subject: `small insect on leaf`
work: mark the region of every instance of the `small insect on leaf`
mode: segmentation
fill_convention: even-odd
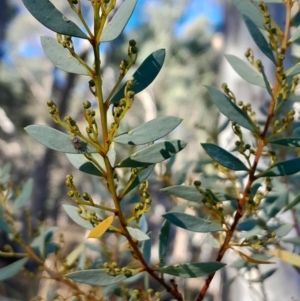
[[[98,238],[102,236],[108,229],[111,225],[114,219],[114,216],[110,216],[104,220],[97,225],[96,227],[91,230],[87,238]]]
[[[78,152],[79,153],[83,153],[87,152],[87,143],[81,140],[79,137],[75,136],[76,137],[73,137],[71,141],[73,145],[73,146]]]

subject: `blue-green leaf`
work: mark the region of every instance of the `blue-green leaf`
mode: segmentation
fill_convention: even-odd
[[[115,39],[121,34],[129,20],[133,12],[137,2],[137,0],[125,0],[114,15],[111,21],[105,26],[100,39],[101,42],[106,42],[111,41]]]
[[[287,77],[291,77],[300,73],[300,65],[299,63],[294,65],[286,71],[286,75]]]
[[[61,69],[67,72],[72,73],[83,75],[90,75],[90,74],[87,68],[79,62],[76,58],[71,55],[69,51],[60,44],[57,40],[50,37],[44,36],[42,36],[41,39],[42,46],[44,51],[46,55],[53,64],[60,69]]]
[[[58,10],[55,7],[49,0],[22,0],[24,4],[30,13],[41,23],[48,28],[57,33],[65,35],[77,37],[81,38],[86,39],[88,38],[86,34],[74,23],[68,19]]]
[[[225,264],[221,262],[203,262],[199,263],[177,264],[169,266],[166,266],[158,269],[162,273],[169,274],[175,276],[185,278],[193,278],[207,276],[213,273],[214,273],[226,265],[227,264]]]
[[[287,238],[280,240],[283,242],[290,243],[295,245],[300,246],[300,237],[290,237],[292,238]]]
[[[87,270],[79,271],[71,273],[65,275],[65,277],[71,279],[76,282],[82,283],[95,286],[105,286],[114,284],[122,281],[128,278],[123,274],[116,276],[109,275],[104,269],[93,269],[91,270]]]
[[[170,195],[175,195],[173,196],[179,197],[185,199],[189,201],[200,203],[202,201],[203,197],[200,193],[195,187],[191,186],[177,185],[179,186],[173,186],[160,189]]]
[[[119,163],[116,167],[140,167],[161,162],[171,157],[183,149],[186,145],[186,143],[180,140],[171,140],[169,141],[162,141],[151,145],[133,154],[129,157],[123,161]]]
[[[209,95],[211,99],[222,114],[224,114],[229,120],[234,121],[241,126],[253,132],[256,132],[257,130],[255,125],[247,114],[242,110],[235,104],[223,93],[217,89],[213,87],[209,86],[206,86]]]
[[[0,281],[10,278],[16,275],[26,263],[28,260],[28,258],[23,258],[11,264],[0,269]]]
[[[90,161],[83,155],[81,154],[66,154],[67,157],[74,167],[83,172],[100,177],[103,177],[103,175],[99,169]]]
[[[298,40],[299,40],[300,36],[300,26],[298,26],[296,30],[290,39],[289,42],[292,43]]]
[[[261,63],[260,69],[261,67],[261,74],[262,72],[264,82],[267,90],[270,96],[273,97],[273,94],[271,86],[269,81],[265,73],[264,67]]]
[[[287,205],[283,212],[285,212],[293,208],[300,203],[300,194],[298,194],[293,200],[292,202]]]
[[[160,266],[164,266],[166,263],[167,251],[169,235],[170,231],[170,227],[171,223],[167,220],[165,220],[162,225],[159,236],[159,260]]]
[[[257,224],[257,220],[255,219],[250,218],[250,219],[245,220],[240,222],[237,227],[237,230],[240,231],[249,231],[253,229]]]
[[[0,183],[2,184],[6,184],[8,181],[10,177],[11,165],[11,163],[6,163],[0,171]]]
[[[114,138],[114,142],[133,145],[137,145],[146,144],[157,140],[163,137],[169,133],[174,129],[181,123],[182,119],[177,117],[169,116],[164,117],[159,117],[152,120],[126,133],[124,133]]]
[[[132,237],[137,240],[139,241],[143,241],[148,240],[151,238],[148,235],[139,229],[137,228],[127,227],[127,229]]]
[[[285,146],[298,147],[300,147],[300,138],[298,137],[289,137],[287,138],[283,138],[270,140],[269,143],[273,144],[277,144]]]
[[[12,231],[10,227],[5,218],[6,213],[5,213],[4,209],[0,203],[0,229],[6,233],[11,233]]]
[[[30,197],[32,193],[33,189],[33,185],[34,183],[32,178],[31,178],[29,179],[28,179],[23,188],[21,193],[14,202],[13,211],[15,211],[23,207],[26,203]]]
[[[63,207],[66,212],[73,221],[79,225],[85,228],[90,230],[94,228],[92,224],[88,221],[84,219],[81,217],[80,216],[78,212],[78,207],[77,207],[70,205],[63,205]]]
[[[294,174],[300,171],[300,158],[294,158],[296,159],[288,160],[283,162],[279,162],[274,165],[268,170],[257,175],[257,177],[270,177],[285,176]]]
[[[165,49],[159,49],[147,57],[132,76],[134,80],[134,85],[131,90],[136,94],[143,90],[152,83],[152,82],[156,77],[161,69],[165,59]],[[124,96],[125,83],[120,90],[115,94],[110,102],[113,103],[118,103]]]
[[[263,79],[260,74],[259,74],[250,67],[249,64],[245,63],[244,61],[233,55],[225,55],[226,58],[229,63],[232,67],[240,76],[242,78],[246,81],[254,85],[256,85],[265,88],[265,83]]]
[[[142,251],[144,259],[149,266],[151,259],[151,239],[149,239],[144,241],[143,240],[142,247]]]
[[[218,231],[223,231],[223,229],[222,225],[203,219],[199,217],[179,212],[168,212],[163,215],[165,219],[169,221],[176,226],[191,231],[195,232],[204,233]]]
[[[280,4],[278,3],[283,4],[283,1],[285,0],[265,0],[262,2],[267,3],[273,3]],[[253,0],[256,2],[261,2],[261,0]]]
[[[212,159],[216,161],[223,166],[231,170],[242,171],[247,171],[248,169],[241,160],[237,158],[222,148],[216,145],[209,143],[202,143],[201,145],[205,151]]]
[[[72,143],[72,140],[70,136],[60,131],[54,129],[50,127],[39,125],[30,125],[25,128],[25,131],[34,138],[40,143],[49,148],[61,152],[78,154],[79,150],[75,148]],[[89,145],[86,145],[83,152],[88,153],[95,153],[98,151]]]

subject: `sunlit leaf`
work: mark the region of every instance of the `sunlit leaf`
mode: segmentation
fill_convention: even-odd
[[[170,222],[167,220],[165,220],[161,228],[159,236],[159,252],[158,250],[159,256],[159,260],[160,266],[164,266],[166,262],[167,251],[169,235],[170,231]]]
[[[293,224],[285,223],[287,224],[283,224],[276,229],[271,232],[273,232],[277,235],[275,236],[279,238],[286,236],[294,227],[294,225]]]
[[[67,72],[72,73],[83,75],[90,75],[90,74],[87,68],[82,65],[78,60],[71,55],[69,51],[60,44],[57,40],[50,37],[44,36],[42,36],[41,39],[42,46],[45,53],[51,62],[57,67]]]
[[[250,282],[262,282],[274,274],[277,270],[278,269],[274,268],[266,272],[261,274],[262,275],[258,277],[258,278],[250,280],[252,281]]]
[[[274,264],[274,262],[264,261],[266,260],[261,260],[251,257],[240,251],[234,248],[230,248],[235,252],[244,260],[251,263],[260,264]]]
[[[21,193],[14,202],[13,209],[15,211],[23,207],[26,203],[30,197],[32,193],[33,189],[33,185],[34,183],[32,178],[28,179],[22,189],[22,191]]]
[[[67,18],[58,10],[55,7],[49,0],[22,0],[24,4],[30,13],[41,23],[48,28],[57,33],[65,35],[77,37],[81,38],[86,39],[88,38],[86,34],[74,23]]]
[[[73,265],[75,261],[79,258],[81,254],[84,250],[85,249],[85,245],[82,243],[81,243],[68,254],[65,259],[65,263],[68,267],[69,266]],[[62,269],[63,271],[63,268]]]
[[[285,146],[296,147],[300,147],[300,138],[298,137],[289,137],[287,138],[282,138],[270,140],[269,143],[274,144],[282,145]]]
[[[140,167],[161,162],[171,157],[183,149],[186,145],[186,143],[180,140],[170,140],[168,141],[162,141],[151,145],[133,154],[129,157],[123,161],[119,163],[116,167]]]
[[[287,263],[297,267],[300,267],[300,255],[292,253],[291,252],[279,249],[273,249],[268,251],[271,255],[276,257]]]
[[[94,269],[90,270],[87,270],[79,271],[63,275],[67,278],[71,279],[76,282],[87,284],[95,286],[105,286],[114,284],[122,281],[128,278],[123,274],[116,276],[109,275],[104,269]]]
[[[296,64],[294,65],[286,71],[286,75],[287,77],[291,77],[296,75],[300,73],[300,64]]]
[[[238,74],[242,78],[246,81],[252,84],[265,88],[265,84],[263,79],[260,74],[259,74],[250,67],[249,64],[245,63],[244,61],[233,55],[225,55],[226,58],[232,67]]]
[[[208,143],[202,143],[201,145],[205,151],[212,159],[216,161],[223,166],[227,168],[232,170],[243,171],[248,171],[248,169],[241,160],[234,156],[233,155],[222,148],[214,144]]]
[[[77,207],[70,205],[62,205],[64,209],[68,215],[74,222],[83,227],[90,230],[91,229],[93,229],[93,225],[88,221],[84,219],[81,217],[80,216],[78,212],[78,207]]]
[[[292,43],[296,41],[300,38],[300,26],[298,26],[296,30],[290,39],[289,42]]]
[[[30,125],[25,128],[25,131],[34,138],[40,143],[49,148],[61,152],[78,154],[79,150],[75,148],[72,143],[72,138],[68,135],[60,131],[54,129],[50,127],[41,125]],[[93,153],[98,151],[91,146],[87,144],[84,148],[83,152],[88,153]]]
[[[257,131],[256,127],[248,115],[235,104],[223,93],[217,89],[213,87],[209,86],[206,86],[209,95],[211,99],[222,114],[224,114],[229,120],[234,121],[241,126],[253,132]]]
[[[143,241],[151,239],[150,238],[147,234],[143,232],[139,229],[137,228],[127,227],[127,229],[132,237],[139,241]]]
[[[199,263],[196,263],[178,264],[162,267],[158,269],[162,273],[168,274],[184,278],[193,278],[206,276],[216,272],[217,271],[226,265],[227,264],[225,264],[221,262],[203,262]]]
[[[300,203],[300,194],[298,194],[293,200],[292,202],[287,205],[283,212],[285,212],[293,208]]]
[[[132,76],[134,80],[134,85],[131,90],[136,94],[143,90],[152,83],[152,82],[156,77],[161,69],[165,59],[165,49],[159,49],[147,57]],[[124,96],[125,83],[119,91],[115,94],[110,102],[113,103],[118,103]]]
[[[114,219],[114,216],[110,216],[104,220],[97,225],[97,226],[92,229],[87,237],[88,238],[98,238],[102,236],[108,229],[111,225]]]
[[[294,174],[300,171],[300,158],[296,158],[294,159],[288,160],[283,162],[279,162],[274,165],[268,170],[259,174],[257,177],[270,177],[285,176]]]
[[[300,237],[293,237],[289,238],[285,238],[280,241],[284,242],[289,243],[299,246],[300,246]]]
[[[204,233],[218,231],[222,231],[224,230],[222,226],[222,225],[209,221],[199,217],[179,212],[168,212],[162,215],[166,220],[167,220],[176,226],[191,231],[195,232]]]
[[[105,25],[105,26],[100,39],[101,42],[106,42],[111,41],[115,39],[121,34],[130,18],[133,12],[137,2],[137,0],[125,0],[118,9],[116,13],[114,15],[111,21]]]
[[[159,117],[147,122],[140,126],[126,133],[124,133],[114,138],[114,142],[133,145],[139,145],[148,143],[153,142],[163,137],[169,133],[174,129],[181,123],[182,119],[176,117],[170,116],[166,116],[164,117]]]
[[[16,275],[22,268],[26,263],[28,260],[28,258],[23,258],[13,263],[2,268],[0,268],[0,281],[10,278]]]

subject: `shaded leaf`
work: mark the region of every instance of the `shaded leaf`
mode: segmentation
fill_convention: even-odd
[[[275,200],[273,200],[271,204],[270,204],[264,208],[264,212],[265,212],[267,216],[267,220],[277,215],[286,205],[288,201],[288,192],[286,191],[284,191],[276,196],[275,195]],[[268,199],[274,197],[271,195],[267,197],[265,201],[268,202]]]
[[[235,104],[223,93],[217,89],[213,87],[209,86],[206,86],[209,95],[211,99],[222,114],[224,114],[229,120],[234,121],[241,126],[251,131],[255,132],[257,131],[256,127],[248,115]]]
[[[131,89],[136,94],[143,90],[152,83],[152,82],[156,77],[161,69],[165,59],[165,49],[159,49],[147,57],[133,75],[132,77],[134,80],[134,85]],[[110,103],[118,103],[124,96],[124,91],[126,83],[124,84],[120,90],[114,95]]]
[[[170,140],[168,141],[162,141],[151,145],[133,154],[129,157],[123,161],[119,163],[116,167],[140,167],[161,162],[171,157],[183,149],[186,145],[186,143],[180,140]]]
[[[299,40],[300,36],[300,26],[298,26],[296,30],[293,34],[289,41],[291,43],[295,42],[295,41]]]
[[[252,84],[265,88],[265,83],[263,79],[260,74],[259,74],[249,66],[250,65],[244,62],[244,61],[233,55],[225,55],[226,58],[229,63],[232,67],[238,74],[238,75],[246,81]]]
[[[253,219],[248,219],[243,221],[242,221],[238,224],[237,229],[237,230],[242,231],[249,231],[253,229],[257,224],[257,220]]]
[[[147,122],[140,126],[126,133],[124,133],[114,138],[114,142],[133,145],[139,145],[148,143],[153,142],[163,137],[169,133],[174,129],[181,123],[182,119],[176,117],[170,116],[166,116],[164,117],[159,117]]]
[[[300,237],[293,237],[289,238],[285,238],[280,241],[284,242],[289,243],[299,246],[300,246]]]
[[[173,196],[179,197],[185,199],[189,201],[196,202],[198,203],[202,201],[203,197],[200,193],[195,187],[191,186],[177,185],[179,186],[175,186],[167,187],[160,190],[163,191],[170,195],[175,195]]]
[[[151,238],[148,235],[139,229],[137,228],[127,227],[127,229],[132,237],[139,241],[143,241],[148,240]]]
[[[287,138],[283,138],[270,140],[269,143],[274,144],[276,144],[286,146],[296,147],[300,147],[300,138],[298,137],[289,137]]]
[[[272,89],[270,85],[269,81],[265,73],[265,70],[263,65],[261,63],[260,69],[261,67],[261,74],[262,72],[264,82],[267,90],[270,96],[273,97],[273,94]]]
[[[71,137],[63,132],[59,131],[47,126],[37,125],[30,125],[25,128],[25,131],[34,138],[40,143],[49,148],[60,152],[78,154],[79,150],[73,146]],[[84,152],[88,153],[92,153],[97,152],[91,145],[87,145]]]
[[[97,226],[92,229],[87,237],[88,238],[98,238],[100,237],[106,232],[113,222],[114,218],[114,216],[110,216],[104,220],[97,225]]]
[[[298,194],[293,200],[292,202],[287,205],[283,212],[285,212],[293,208],[300,203],[300,194]]]
[[[206,220],[202,218],[183,213],[179,212],[168,212],[162,215],[162,216],[176,226],[190,231],[202,233],[218,231],[224,231],[223,227],[219,224]]]
[[[227,264],[225,264],[221,262],[203,262],[199,263],[196,263],[178,264],[167,266],[158,269],[162,273],[163,273],[184,278],[193,278],[206,276],[216,272],[217,271],[226,265]]]
[[[95,286],[105,286],[114,284],[122,281],[126,279],[127,278],[126,276],[122,274],[117,276],[108,275],[106,271],[103,269],[94,269],[90,270],[87,270],[79,271],[63,275],[67,278],[71,279],[76,282],[87,284]]]
[[[216,161],[223,166],[229,169],[239,171],[248,171],[248,169],[241,160],[237,158],[222,148],[214,144],[208,143],[202,143],[201,145],[205,151],[212,159]]]
[[[286,75],[287,77],[291,77],[300,73],[300,64],[295,64],[286,71]]]
[[[143,256],[147,264],[149,265],[151,260],[151,239],[150,239],[143,241],[142,248],[142,250]]]
[[[68,50],[61,45],[57,40],[50,37],[44,36],[42,36],[41,39],[42,46],[45,53],[51,62],[57,67],[67,72],[72,73],[83,75],[90,75],[90,74],[87,68],[83,65],[74,57],[70,54],[69,50]]]
[[[6,213],[5,213],[4,209],[0,203],[0,229],[6,233],[11,233],[12,231],[10,227],[5,218]]]
[[[111,41],[115,39],[121,34],[129,20],[133,12],[137,2],[137,0],[125,0],[114,15],[110,22],[105,25],[104,29],[100,38],[101,43],[102,42],[106,42]]]
[[[32,193],[33,189],[33,185],[34,183],[32,178],[31,178],[27,180],[23,188],[21,193],[14,202],[13,209],[13,211],[15,211],[23,207],[26,203],[30,197]]]
[[[275,3],[279,4],[279,3],[283,4],[283,0],[265,0],[262,2],[267,3]],[[256,2],[261,2],[261,0],[253,0]]]
[[[62,205],[64,209],[69,216],[74,222],[83,227],[90,230],[93,229],[93,225],[88,221],[84,219],[81,217],[80,216],[78,212],[78,207],[77,207],[70,205]]]
[[[274,250],[269,250],[269,254],[278,258],[287,263],[297,267],[300,267],[300,255],[292,253],[291,252],[279,249],[272,249]]]
[[[261,276],[255,279],[252,279],[251,282],[262,282],[274,274],[277,270],[277,268],[272,268],[274,269],[271,269],[268,271],[262,274],[261,275]]]
[[[158,246],[159,260],[160,266],[164,266],[166,264],[166,260],[167,252],[168,242],[170,231],[170,222],[167,220],[165,220],[162,225],[159,236],[159,248]]]
[[[279,162],[274,165],[268,170],[257,175],[257,177],[270,177],[285,176],[294,174],[300,171],[300,158],[296,158],[294,159],[288,160],[283,162]]]
[[[28,258],[23,258],[13,263],[2,268],[0,268],[0,281],[10,278],[16,275],[22,268],[26,263],[28,260]]]
[[[58,10],[55,7],[49,0],[22,0],[24,4],[30,13],[41,23],[48,28],[57,33],[65,35],[77,37],[81,38],[86,39],[88,38],[86,34],[74,23],[68,19]]]
[[[93,175],[101,177],[103,177],[103,175],[99,169],[90,161],[83,155],[81,154],[69,154],[67,153],[66,155],[69,160],[74,167],[83,172]]]

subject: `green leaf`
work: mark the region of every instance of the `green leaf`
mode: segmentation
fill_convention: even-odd
[[[229,63],[232,67],[238,74],[238,75],[246,81],[254,85],[256,85],[265,88],[265,83],[263,79],[260,74],[259,74],[250,67],[249,64],[245,63],[244,61],[233,55],[225,55],[226,58]]]
[[[83,65],[74,57],[70,54],[69,50],[68,50],[61,45],[57,40],[50,37],[44,36],[42,36],[41,39],[42,46],[44,51],[46,55],[53,64],[60,69],[61,69],[67,72],[72,73],[83,75],[90,75],[90,74],[87,68]]]
[[[283,4],[283,0],[265,0],[262,2],[267,3],[273,3],[280,4],[278,3]],[[254,2],[261,2],[261,0],[254,0]]]
[[[286,238],[281,240],[283,242],[290,243],[295,245],[300,246],[300,237],[294,237],[290,238]]]
[[[186,146],[186,143],[180,140],[172,140],[168,141],[162,141],[149,146],[133,154],[129,157],[123,161],[119,163],[116,167],[141,167],[147,165],[158,163],[168,159],[180,151]]]
[[[144,241],[143,240],[142,246],[142,250],[143,256],[147,264],[149,265],[151,261],[151,239],[149,239]]]
[[[276,229],[271,232],[275,232],[277,238],[280,238],[286,236],[294,227],[294,225],[292,224],[286,223],[288,224],[283,224],[281,225]]]
[[[85,228],[90,230],[94,228],[92,224],[88,221],[84,219],[81,217],[80,216],[78,212],[78,207],[77,207],[70,205],[63,205],[63,207],[66,212],[73,221],[79,225]]]
[[[238,224],[237,229],[239,231],[249,231],[253,229],[257,224],[257,220],[255,219],[249,219],[242,221]]]
[[[11,163],[7,163],[3,166],[4,167],[0,169],[1,172],[0,177],[0,183],[2,184],[6,184],[8,181],[10,177],[11,165]]]
[[[251,36],[258,47],[276,66],[276,60],[272,50],[269,44],[262,33],[261,32],[258,28],[257,26],[249,16],[243,16],[244,20],[245,23]]]
[[[291,203],[289,203],[286,207],[283,212],[285,212],[293,208],[300,203],[300,194],[298,194]]]
[[[179,197],[185,199],[189,201],[196,202],[198,203],[202,201],[203,197],[200,193],[195,187],[191,186],[177,185],[179,186],[175,186],[167,187],[160,190],[163,191],[170,195],[175,195],[173,196]]]
[[[5,213],[4,209],[0,203],[0,229],[6,233],[11,233],[12,231],[10,227],[5,218],[6,213]]]
[[[76,282],[82,283],[95,286],[105,286],[114,284],[122,281],[128,278],[126,276],[122,274],[117,276],[108,275],[106,271],[103,269],[94,269],[90,270],[87,270],[79,271],[63,275],[67,278],[71,279]]]
[[[134,85],[131,90],[136,94],[143,90],[152,83],[152,82],[156,77],[161,69],[165,59],[165,49],[159,49],[148,56],[132,76],[134,80]],[[124,96],[124,90],[126,84],[124,84],[120,90],[115,94],[110,102],[113,103],[118,103]]]
[[[265,83],[266,88],[270,96],[273,97],[273,94],[272,89],[270,85],[269,81],[265,73],[264,67],[261,63],[261,72],[263,76],[263,79]]]
[[[218,231],[224,231],[223,227],[219,224],[203,219],[199,217],[179,212],[168,212],[163,215],[162,216],[176,226],[191,231],[195,232],[204,233]]]
[[[271,140],[268,142],[272,144],[277,144],[285,146],[298,147],[300,147],[300,138],[296,137],[289,137],[287,138],[283,138]]]
[[[296,41],[300,38],[300,26],[298,26],[296,30],[290,39],[289,42],[292,43]]]
[[[121,5],[120,7],[114,15],[111,21],[105,26],[100,39],[101,42],[106,42],[111,41],[115,39],[122,33],[132,14],[136,5],[137,1],[138,0],[125,0]]]
[[[133,145],[139,145],[148,143],[153,142],[163,137],[169,133],[174,129],[181,123],[182,119],[176,117],[170,116],[164,117],[159,117],[152,120],[126,133],[124,133],[114,138],[114,142]]]
[[[225,266],[227,264],[225,264],[221,262],[202,262],[200,263],[176,264],[175,265],[167,266],[158,269],[162,273],[169,274],[175,276],[185,278],[193,278],[207,276],[215,272]]]
[[[268,170],[257,175],[257,177],[270,177],[285,176],[294,174],[300,171],[300,158],[294,158],[296,159],[288,160],[283,162],[279,162],[274,165]]]
[[[26,263],[28,260],[28,258],[23,258],[11,264],[0,269],[0,281],[10,278],[16,275],[22,268]]]
[[[212,159],[216,161],[223,166],[229,169],[239,171],[248,171],[248,169],[241,160],[237,158],[222,148],[216,145],[209,143],[202,143],[201,145],[205,151]]]
[[[291,77],[295,75],[298,75],[300,72],[300,64],[296,64],[294,65],[286,71],[286,75],[287,77]]]
[[[159,236],[159,251],[158,249],[159,255],[159,260],[160,266],[164,266],[166,264],[167,252],[168,242],[170,231],[170,227],[171,223],[167,220],[165,220],[162,225]]]
[[[266,220],[268,220],[275,216],[287,205],[288,201],[288,195],[287,191],[284,191],[277,196],[275,196],[275,200],[269,205],[264,208],[264,212],[267,216]],[[270,197],[271,199],[272,195],[268,196],[265,201],[267,202],[269,197]]]
[[[148,240],[151,238],[148,235],[139,229],[137,228],[127,227],[127,229],[132,237],[139,241],[143,241]]]
[[[83,155],[81,154],[66,154],[67,157],[73,166],[79,170],[86,173],[100,177],[103,177],[103,175],[99,169],[90,161]]]
[[[300,12],[298,11],[293,17],[291,21],[291,25],[294,26],[299,26],[300,24]]]
[[[34,183],[32,178],[31,178],[27,180],[23,188],[21,193],[14,202],[13,210],[14,212],[19,209],[23,207],[26,203],[30,197],[32,193],[33,189],[33,185]]]
[[[74,23],[68,19],[58,10],[55,7],[49,0],[22,0],[24,4],[30,13],[41,23],[48,28],[57,33],[65,35],[77,37],[81,38],[86,39],[88,38],[86,34]]]
[[[225,115],[229,120],[234,121],[241,126],[253,132],[257,131],[256,127],[248,115],[235,104],[223,93],[217,89],[213,87],[209,86],[206,86],[209,95],[212,100],[221,113]]]
[[[50,127],[39,125],[30,125],[25,128],[25,131],[34,138],[40,143],[49,148],[60,152],[78,154],[78,149],[74,148],[71,137],[63,132],[56,130]],[[85,152],[88,153],[94,153],[98,151],[91,146],[87,144]]]
[[[252,20],[256,25],[258,27],[262,29],[264,29],[264,18],[262,14],[257,8],[257,7],[252,4],[249,0],[231,0],[231,1],[235,6],[238,10],[244,19],[244,16],[247,16],[252,19]]]

